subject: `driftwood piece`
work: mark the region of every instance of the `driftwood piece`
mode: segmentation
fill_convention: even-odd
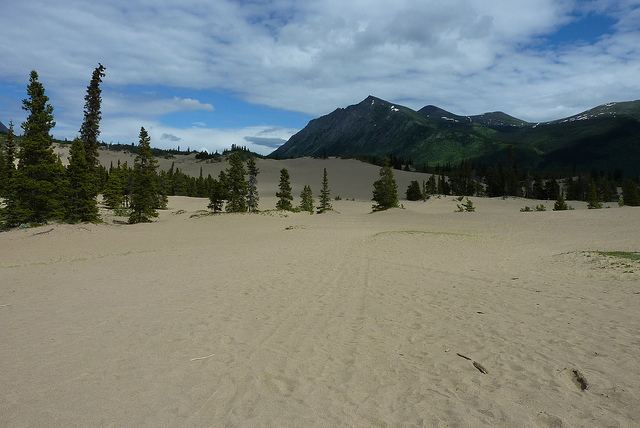
[[[489,373],[488,372],[481,364],[475,361],[473,361],[473,366],[482,373],[485,374]]]
[[[35,236],[40,235],[47,234],[55,230],[53,229],[55,228],[51,228],[51,229],[45,231],[34,233],[30,236]]]

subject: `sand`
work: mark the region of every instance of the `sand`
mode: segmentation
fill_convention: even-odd
[[[270,213],[190,217],[206,206],[205,199],[173,197],[154,225],[54,225],[0,233],[0,426],[187,426],[368,426],[638,426],[640,422],[640,266],[588,252],[596,250],[640,251],[640,208],[586,209],[578,202],[575,211],[520,213],[519,208],[537,201],[473,198],[477,213],[454,213],[456,202],[452,197],[404,203],[406,208],[371,214],[369,201],[335,201],[336,212],[323,215]],[[371,191],[352,184],[364,181],[367,173],[352,167],[352,183],[331,183],[358,196]],[[315,162],[311,175],[292,174],[298,187],[325,165],[354,162],[300,160],[287,162],[287,166]],[[263,183],[262,208],[275,206],[269,185]],[[575,380],[574,369],[589,383],[584,391]]]

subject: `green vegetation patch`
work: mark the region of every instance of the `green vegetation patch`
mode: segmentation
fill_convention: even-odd
[[[595,251],[595,253],[599,255],[618,258],[636,261],[640,262],[640,252],[613,251]]]

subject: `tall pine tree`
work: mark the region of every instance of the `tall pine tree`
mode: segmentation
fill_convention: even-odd
[[[52,107],[36,72],[32,70],[27,91],[28,97],[23,100],[23,109],[28,112],[28,116],[22,127],[24,131],[19,153],[19,162],[12,181],[13,207],[11,216],[5,217],[5,225],[11,227],[23,223],[43,223],[49,220],[61,218],[63,214],[63,198],[65,193],[64,182],[64,169],[59,159],[53,152],[50,131],[55,125]]]
[[[98,210],[95,196],[96,192],[96,184],[91,166],[89,165],[85,156],[85,147],[83,143],[80,139],[75,139],[72,144],[70,151],[69,164],[66,171],[68,184],[67,196],[65,200],[65,220],[72,223],[83,222],[95,222],[99,220]]]
[[[640,190],[638,185],[631,179],[627,179],[623,184],[622,190],[623,194],[623,201],[624,205],[631,206],[640,206]]]
[[[10,120],[5,143],[2,149],[2,160],[3,164],[1,168],[0,168],[3,172],[4,185],[2,186],[3,192],[0,196],[4,196],[6,198],[9,193],[10,183],[15,172],[15,165],[16,149],[14,131],[14,126],[12,121]]]
[[[330,190],[328,181],[328,177],[326,168],[324,168],[321,189],[320,194],[319,205],[317,208],[317,213],[320,214],[333,209],[330,200]]]
[[[259,195],[257,187],[257,177],[259,170],[256,165],[255,159],[252,155],[247,161],[248,181],[247,206],[249,212],[257,212],[258,210]]]
[[[229,164],[226,174],[226,183],[220,180],[224,184],[226,184],[228,195],[226,207],[227,212],[247,212],[247,199],[248,187],[245,178],[246,171],[244,165],[241,155],[237,152],[233,152],[228,158]]]
[[[275,194],[278,199],[276,206],[276,209],[281,210],[285,210],[290,211],[293,209],[292,202],[293,198],[292,194],[292,190],[290,182],[290,178],[289,174],[287,170],[283,168],[280,172],[279,191]]]
[[[314,209],[314,203],[312,191],[310,186],[305,185],[300,195],[301,201],[300,207],[299,207],[301,211],[306,211],[313,215]]]
[[[93,71],[91,80],[87,88],[87,92],[85,96],[84,119],[80,131],[80,137],[85,149],[85,155],[86,161],[95,180],[98,180],[97,168],[99,164],[98,143],[98,138],[100,134],[101,108],[101,90],[100,85],[105,74],[105,67],[101,64],[99,64]],[[97,193],[97,185],[95,189]]]
[[[157,177],[156,169],[158,162],[154,159],[150,145],[150,137],[143,126],[140,131],[139,140],[138,152],[134,162],[133,177],[130,207],[132,211],[129,220],[130,224],[145,222],[150,222],[152,218],[158,216],[156,209],[158,202]]]
[[[372,207],[374,211],[379,211],[391,208],[398,207],[398,203],[397,184],[396,184],[392,168],[388,165],[381,168],[379,173],[380,179],[374,182],[373,198],[372,199],[375,203]]]

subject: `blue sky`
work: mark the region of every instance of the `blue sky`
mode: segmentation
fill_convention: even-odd
[[[390,1],[370,0],[297,2],[293,0],[238,1],[162,0],[153,1],[115,0],[100,3],[87,0],[31,0],[27,2],[0,2],[0,51],[0,121],[20,123],[25,117],[20,107],[30,69],[37,69],[54,106],[57,124],[53,135],[62,138],[75,137],[81,120],[84,91],[93,68],[100,61],[108,68],[103,88],[104,99],[102,137],[106,141],[134,142],[141,125],[149,128],[154,146],[220,150],[235,142],[266,154],[307,124],[309,119],[358,102],[370,94],[417,109],[431,103],[462,115],[501,110],[530,121],[550,120],[570,115],[602,103],[640,98],[640,0],[511,0]]]

